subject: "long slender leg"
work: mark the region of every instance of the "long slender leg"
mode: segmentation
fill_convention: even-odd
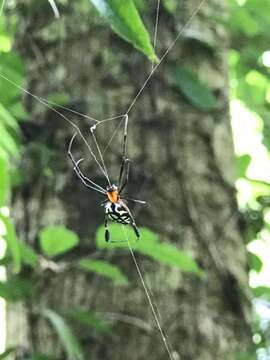
[[[132,215],[130,211],[129,212],[129,213],[131,221],[131,226],[132,226],[135,233],[137,237],[137,241],[138,240],[140,239],[140,235],[139,230],[136,225],[135,220]]]
[[[104,223],[105,227],[105,241],[108,242],[109,242],[110,238],[110,234],[108,228],[108,217],[106,213],[105,215],[105,225]]]
[[[98,203],[98,206],[102,206],[101,207],[105,205],[108,201],[108,199],[104,199],[106,200],[102,200],[102,201]]]
[[[129,177],[130,161],[129,159],[125,159],[125,178],[123,182],[124,183],[119,183],[119,193],[120,195],[122,191],[123,191],[126,186],[128,182]]]
[[[126,162],[126,158],[122,157],[122,159],[121,163],[119,176],[118,181],[118,186],[122,185],[121,184],[124,171],[124,169]]]
[[[129,215],[131,222],[131,226],[132,226],[137,238],[138,241],[140,238],[140,234],[138,228],[137,228],[135,220],[130,211],[127,205],[123,203],[122,202],[122,206],[125,208]]]
[[[82,160],[81,158],[74,166],[74,170],[76,174],[83,184],[86,187],[96,191],[105,195],[106,194],[105,189],[104,191],[101,187],[102,190],[99,189],[99,187],[95,187],[88,184],[88,182],[95,184],[94,182],[93,182],[83,175],[79,167],[78,168],[78,163]]]
[[[109,215],[105,214],[105,224],[104,222],[105,230],[105,241],[111,243],[122,243],[126,242],[125,240],[117,241],[111,241],[110,238],[110,233],[108,229],[108,216]]]
[[[99,192],[106,194],[106,191],[102,187],[91,180],[85,176],[82,172],[79,167],[79,163],[84,159],[80,159],[80,160],[76,162],[72,154],[71,149],[74,139],[77,134],[78,133],[75,133],[72,138],[69,145],[68,151],[68,155],[70,158],[74,166],[74,170],[76,174],[86,187],[90,188]]]
[[[135,223],[135,222],[131,224],[135,233],[137,237],[137,240],[141,239],[140,238],[140,234],[138,229]]]
[[[123,195],[125,196],[121,196],[121,199],[130,201],[140,204],[146,204],[146,201],[136,199]]]
[[[127,135],[128,119],[128,115],[125,115],[124,135],[123,146],[122,156],[122,160],[120,168],[119,178],[118,182],[119,186],[120,186],[122,179],[124,169],[126,161],[127,155]]]

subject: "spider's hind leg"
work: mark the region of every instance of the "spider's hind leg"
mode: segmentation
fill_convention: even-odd
[[[132,222],[131,224],[136,235],[138,241],[140,238],[140,234],[139,230],[136,225],[135,222]]]
[[[105,241],[108,242],[110,241],[110,234],[108,228],[108,217],[109,216],[105,215],[105,225],[104,223],[105,227]]]

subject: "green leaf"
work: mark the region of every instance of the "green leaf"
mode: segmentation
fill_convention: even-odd
[[[0,147],[1,147],[5,150],[11,155],[15,155],[14,156],[18,155],[18,146],[16,142],[9,132],[7,130],[4,125],[0,122],[0,134],[1,132],[0,141]]]
[[[106,243],[104,237],[104,227],[102,226],[98,228],[96,235],[97,248],[127,248],[128,246],[127,239],[134,250],[155,260],[170,266],[176,267],[185,272],[191,272],[201,276],[203,273],[195,261],[187,253],[168,243],[161,243],[157,234],[146,228],[140,228],[141,239],[137,241],[132,228],[118,224],[112,223],[109,228],[112,242]]]
[[[5,359],[15,351],[16,351],[16,347],[11,347],[9,348],[4,352],[0,354],[0,360]]]
[[[262,207],[265,208],[269,208],[270,206],[270,195],[262,195],[258,197],[257,200]],[[269,191],[270,189],[270,183],[269,185]]]
[[[0,77],[0,101],[6,108],[10,105],[12,101],[17,100],[21,95],[21,89],[15,86],[5,79],[4,77],[9,79],[20,86],[23,86],[24,76],[24,68],[21,60],[19,56],[15,55],[14,51],[9,53],[0,53],[0,74],[4,75]]]
[[[269,87],[268,77],[259,72],[255,70],[250,70],[245,77],[245,81],[246,85],[243,91],[248,93],[244,94],[248,100],[250,103],[251,101],[253,105],[264,105],[266,100],[267,91]],[[248,99],[247,97],[248,94]]]
[[[175,246],[168,244],[151,244],[146,241],[142,242],[138,245],[139,246],[135,249],[143,254],[148,256],[155,260],[170,266],[176,267],[183,272],[187,272],[194,273],[201,276],[202,272],[195,261],[186,252],[178,250]]]
[[[151,42],[150,37],[142,21],[135,5],[132,0],[90,0],[100,13],[108,22],[116,33],[124,39],[132,44],[136,48],[142,52],[152,61],[157,61],[157,58],[154,52]]]
[[[101,249],[108,248],[127,248],[127,242],[126,240],[128,237],[130,244],[134,245],[138,241],[135,239],[137,239],[132,228],[128,226],[129,227],[125,227],[119,224],[113,223],[112,222],[109,226],[110,236],[110,241],[108,244],[105,240],[105,233],[104,226],[100,226],[97,230],[96,235],[96,241],[97,247]]]
[[[252,37],[256,35],[259,31],[260,30],[260,26],[256,21],[252,15],[244,8],[246,7],[233,6],[230,12],[231,15],[228,23],[228,27],[233,30],[236,31],[242,32],[246,37]]]
[[[208,87],[201,82],[196,74],[190,70],[185,68],[179,67],[173,67],[171,71],[172,75],[172,79],[177,87],[191,104],[196,107],[202,110],[211,110],[217,108],[217,103],[216,99]]]
[[[93,260],[83,259],[79,262],[79,266],[83,269],[87,271],[93,272],[108,278],[112,280],[117,284],[121,285],[125,285],[129,283],[127,278],[122,272],[120,268],[105,261],[97,260]]]
[[[145,0],[134,0],[134,3],[139,11],[141,12],[141,11],[145,10],[146,7]]]
[[[38,264],[38,256],[32,247],[22,242],[19,243],[22,261],[23,263],[32,267],[33,268],[35,268]]]
[[[262,261],[257,255],[251,252],[248,252],[249,264],[250,269],[257,271],[255,272],[260,272],[263,266],[263,262]]]
[[[10,256],[6,255],[0,259],[0,266],[6,266],[10,264],[12,260]],[[0,237],[0,240],[2,240],[2,237]]]
[[[0,207],[6,205],[6,202],[9,191],[10,183],[9,173],[7,161],[4,159],[0,157]]]
[[[19,127],[17,122],[16,120],[10,112],[5,108],[1,102],[0,103],[0,123],[1,121],[4,125],[9,127],[17,131],[18,131]]]
[[[253,353],[241,352],[242,353],[237,353],[235,356],[235,360],[256,360],[257,358],[256,354],[254,351]]]
[[[81,360],[84,358],[82,350],[80,345],[77,339],[72,330],[67,323],[64,318],[57,313],[49,309],[45,309],[42,311],[42,315],[49,320],[58,335],[67,355],[68,355],[68,359],[73,360]]]
[[[88,311],[78,310],[72,310],[68,312],[68,316],[72,319],[77,321],[84,325],[94,328],[95,328],[95,330],[101,333],[110,333],[111,331],[111,326],[104,321],[99,318],[94,314]]]
[[[166,10],[170,13],[174,13],[176,11],[177,7],[177,0],[163,0],[163,3]]]
[[[238,177],[245,177],[246,175],[247,170],[251,162],[251,158],[250,155],[246,154],[243,155],[238,157],[237,158],[237,163],[238,173]]]
[[[257,287],[252,289],[252,291],[255,297],[260,297],[264,298],[268,300],[270,300],[270,287],[263,286],[259,286]]]
[[[39,353],[38,353],[31,355],[31,356],[29,360],[56,360],[56,358],[52,357],[51,356]]]
[[[70,250],[76,246],[79,242],[79,238],[78,238],[77,234],[69,230],[63,226],[48,226],[42,230],[39,234],[40,245],[43,253],[47,256],[53,256],[62,254]]]
[[[19,101],[17,101],[9,106],[9,110],[10,112],[13,116],[14,117],[19,120],[24,120],[29,118],[30,116],[24,107],[23,103]]]
[[[6,241],[9,250],[13,260],[13,270],[16,274],[20,271],[21,267],[21,261],[20,244],[16,234],[15,229],[10,219],[4,215],[0,214],[0,219],[3,223],[6,229],[6,234],[3,236]]]
[[[28,297],[31,295],[32,288],[32,284],[29,280],[23,279],[17,276],[14,276],[9,279],[5,282],[0,282],[0,297],[4,298],[7,301],[12,302],[19,301]]]

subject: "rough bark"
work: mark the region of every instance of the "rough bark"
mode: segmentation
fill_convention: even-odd
[[[208,0],[166,61],[150,82],[130,114],[129,139],[129,155],[132,160],[132,170],[129,193],[146,200],[149,206],[134,209],[139,226],[146,226],[193,255],[207,275],[202,279],[188,275],[138,256],[162,317],[162,323],[175,353],[175,359],[188,360],[233,359],[236,352],[246,349],[250,341],[249,310],[246,252],[235,198],[233,169],[234,165],[233,148],[228,109],[227,34],[217,24],[209,22],[209,15],[214,16],[225,10],[218,0]],[[64,91],[70,95],[71,101],[68,105],[79,111],[101,118],[124,112],[139,89],[151,65],[140,54],[114,34],[95,14],[93,8],[79,1],[62,9],[60,21],[44,16],[33,3],[21,3],[17,46],[27,65],[28,89],[42,98],[55,91]],[[166,353],[133,264],[128,252],[116,252],[104,255],[122,267],[132,281],[128,288],[115,287],[108,281],[72,270],[58,274],[48,271],[28,305],[15,311],[15,306],[10,307],[8,329],[11,339],[15,330],[19,342],[31,350],[54,354],[65,359],[62,349],[49,325],[31,312],[44,305],[58,311],[78,307],[93,311],[127,314],[148,323],[150,327],[143,328],[134,321],[132,325],[119,320],[111,337],[93,336],[92,332],[77,328],[88,359],[167,359]],[[66,155],[67,144],[74,130],[60,118],[30,97],[25,100],[33,122],[23,125],[25,148],[23,164],[27,177],[14,199],[14,212],[20,237],[37,247],[37,233],[43,225],[64,223],[80,235],[81,243],[79,249],[60,261],[67,261],[95,251],[94,240],[95,229],[103,222],[103,211],[97,205],[99,196],[84,189],[74,176]],[[219,108],[211,112],[200,111],[191,106],[172,85],[169,73],[169,64],[188,65],[193,67],[210,86],[218,98]],[[158,50],[164,50],[198,4],[197,0],[181,3],[175,16],[164,12],[160,19]],[[114,177],[119,167],[119,136],[105,158]],[[93,179],[100,183],[104,181],[90,159],[85,167]],[[100,133],[100,143],[106,142],[113,125],[109,123]],[[87,153],[81,142],[77,141],[75,153],[78,158]],[[193,38],[198,35],[214,46],[208,48]],[[89,127],[83,119],[71,116],[87,132]]]

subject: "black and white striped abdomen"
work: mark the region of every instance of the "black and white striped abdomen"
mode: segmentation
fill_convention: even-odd
[[[122,204],[117,202],[115,203],[107,202],[105,206],[105,211],[112,220],[122,224],[129,224],[131,219],[130,218],[129,212],[126,209]]]

